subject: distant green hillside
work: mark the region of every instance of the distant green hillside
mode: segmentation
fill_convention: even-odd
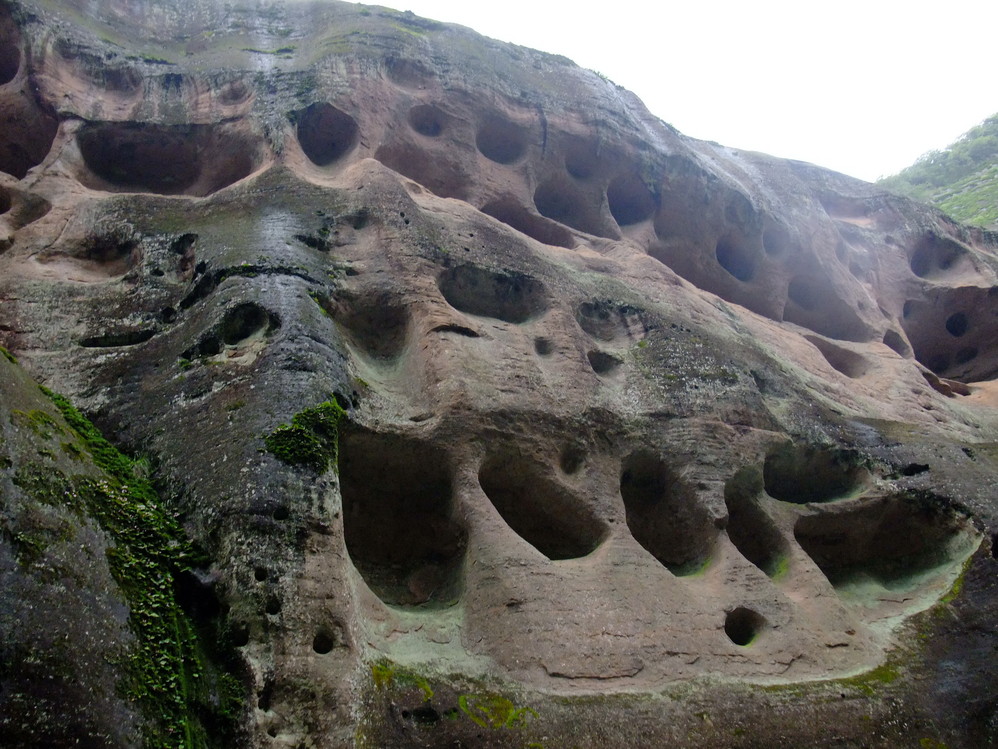
[[[943,150],[927,152],[913,164],[896,175],[882,179],[878,183],[888,189],[937,206],[956,219],[968,223],[998,229],[998,114],[990,117]]]

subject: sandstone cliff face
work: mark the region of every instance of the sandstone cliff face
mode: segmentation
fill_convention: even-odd
[[[238,651],[237,669],[250,696],[241,714],[240,745],[273,746],[980,746],[996,739],[994,502],[998,304],[998,237],[822,168],[688,139],[650,115],[632,95],[560,58],[487,40],[463,29],[380,8],[343,4],[83,3],[40,0],[0,5],[0,340],[38,381],[75,399],[119,446],[151,456],[161,494],[210,561],[194,575],[221,603],[209,616]],[[65,603],[39,594],[37,605],[55,613]],[[126,721],[117,744],[135,740]]]

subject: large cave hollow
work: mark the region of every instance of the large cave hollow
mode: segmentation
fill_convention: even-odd
[[[463,522],[457,515],[452,486],[452,469],[442,447],[407,437],[370,431],[355,425],[349,425],[341,430],[339,442],[339,473],[343,503],[343,521],[346,546],[355,567],[372,591],[388,605],[429,608],[447,606],[460,596],[466,533]]]
[[[518,535],[551,560],[562,560],[583,557],[595,550],[607,535],[607,526],[593,511],[583,497],[579,496],[547,475],[546,468],[514,451],[493,452],[482,464],[479,471],[479,481],[482,488],[503,519]]]

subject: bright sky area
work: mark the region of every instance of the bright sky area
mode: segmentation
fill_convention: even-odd
[[[635,92],[654,114],[690,136],[737,148],[808,161],[870,181],[899,171],[929,150],[942,148],[998,110],[995,39],[998,29],[998,0],[949,0],[942,2],[880,0],[820,2],[812,0],[685,0],[678,2],[639,0],[607,0],[597,3],[526,0],[479,2],[475,0],[382,0],[384,4],[441,21],[466,25],[489,37],[566,56]]]

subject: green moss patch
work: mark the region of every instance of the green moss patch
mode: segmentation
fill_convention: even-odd
[[[198,640],[194,624],[176,601],[174,577],[191,566],[196,556],[175,519],[163,509],[151,484],[135,470],[135,463],[110,444],[93,425],[62,396],[44,389],[93,461],[105,474],[104,478],[43,476],[37,471],[18,476],[18,485],[36,495],[45,492],[50,500],[58,498],[74,507],[84,507],[114,542],[107,552],[110,569],[130,608],[129,625],[137,640],[127,663],[128,675],[121,688],[124,695],[138,703],[144,715],[143,746],[149,748],[226,746],[233,738],[236,720],[242,708],[243,690],[238,679],[210,665]]]
[[[338,430],[340,422],[345,416],[344,410],[334,401],[330,400],[304,410],[294,416],[290,425],[281,425],[264,439],[267,450],[287,464],[307,467],[318,473],[324,473],[331,464],[335,466],[338,454]]]

